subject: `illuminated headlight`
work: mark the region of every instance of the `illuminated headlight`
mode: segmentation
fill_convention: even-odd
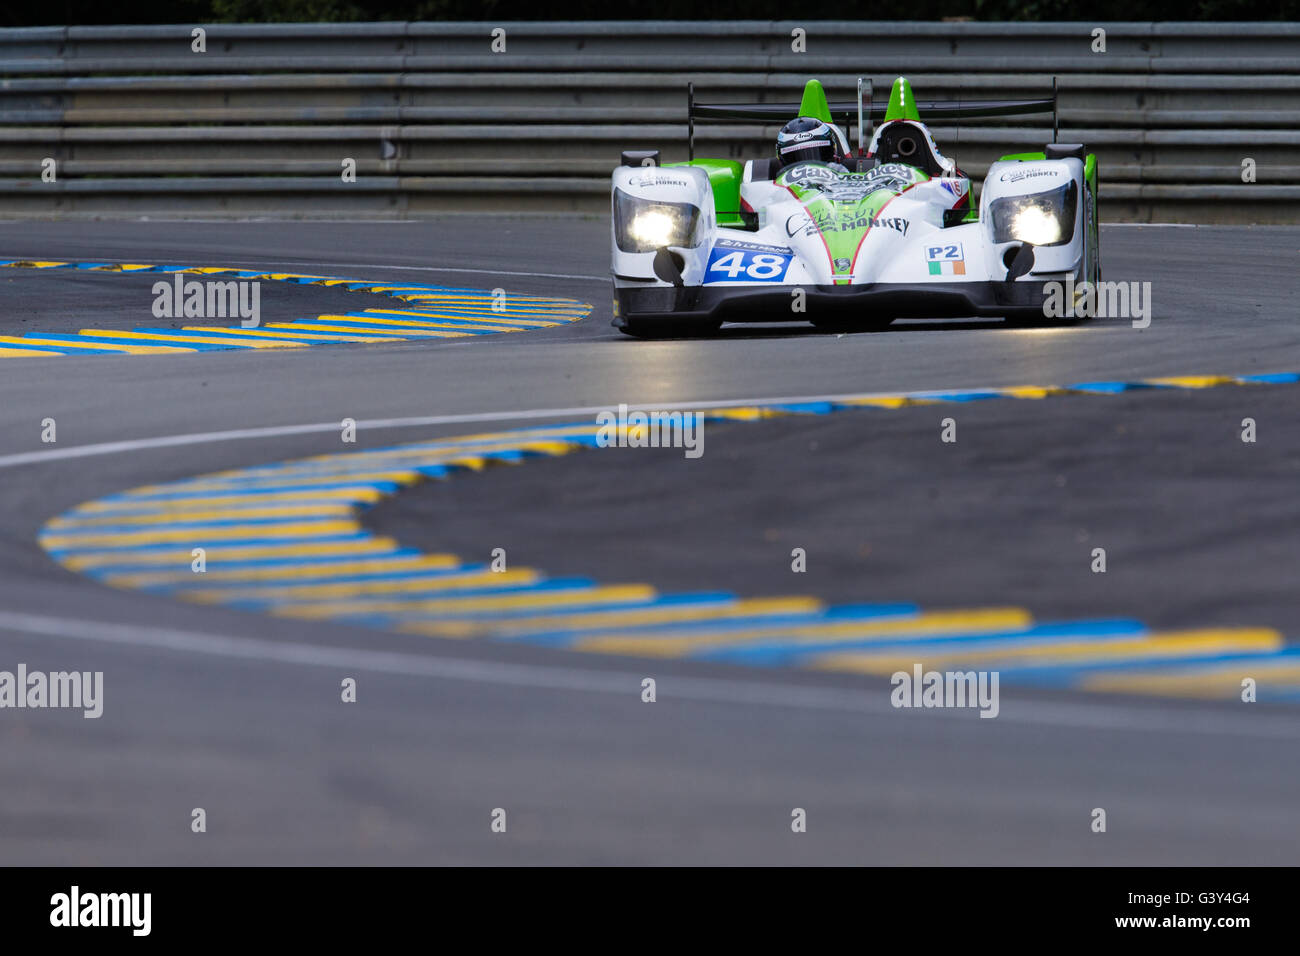
[[[628,237],[638,245],[658,248],[669,244],[678,233],[676,218],[671,214],[660,209],[650,208],[633,215],[628,225]]]
[[[1037,205],[1031,205],[1023,208],[1013,216],[1011,227],[1011,232],[1016,239],[1036,245],[1048,245],[1061,241],[1061,224],[1054,211]]]
[[[1020,241],[1037,246],[1050,246],[1067,242],[1073,237],[1077,196],[1077,185],[1073,181],[1057,189],[1032,195],[997,199],[989,205],[994,242]]]
[[[697,227],[700,211],[694,204],[666,202],[636,198],[616,188],[614,195],[614,220],[616,241],[619,249],[625,252],[649,252],[667,246],[693,248],[698,245]]]

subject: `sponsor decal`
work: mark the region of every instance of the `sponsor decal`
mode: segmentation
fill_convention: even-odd
[[[860,201],[875,192],[885,190],[899,193],[926,177],[913,167],[897,163],[883,165],[865,173],[852,173],[840,166],[809,162],[795,164],[778,175],[777,184],[796,190],[817,190],[834,202],[849,202]]]
[[[839,226],[833,215],[822,213],[810,218],[803,230],[804,236],[813,236],[820,232],[830,232],[839,231]]]
[[[918,171],[912,167],[901,164],[886,164],[864,175],[864,180],[860,188],[867,194],[878,191],[885,190],[900,193],[912,185],[919,181]]]
[[[898,180],[910,184],[918,180],[918,169],[901,163],[887,163],[879,166],[865,173],[857,175],[869,182]]]
[[[790,248],[748,241],[725,238],[719,238],[715,244],[715,248],[738,249],[754,252],[769,253],[780,255],[789,256],[793,254]]]
[[[629,180],[629,186],[642,188],[652,186],[668,186],[685,187],[689,183],[684,179],[674,178],[656,175],[650,175]]]
[[[905,236],[910,225],[910,221],[904,218],[898,217],[891,217],[891,218],[869,219],[870,228],[889,228],[899,232]]]
[[[964,179],[943,179],[941,182],[942,187],[958,199],[965,195],[969,186],[969,181]]]
[[[722,282],[780,282],[784,279],[792,260],[790,250],[762,252],[744,248],[731,248],[720,241],[711,251],[702,284]]]
[[[1054,179],[1060,178],[1064,175],[1069,175],[1063,167],[1032,167],[1027,169],[1020,169],[1008,170],[1000,175],[999,181],[1006,183],[1016,183],[1035,178],[1048,177]]]
[[[794,151],[798,151],[812,147],[829,147],[832,145],[830,141],[825,139],[794,143],[781,147],[780,152],[783,154]]]
[[[802,231],[804,236],[813,236],[820,232],[824,233],[854,231],[872,228],[890,228],[905,236],[910,226],[910,220],[902,217],[874,218],[867,215],[859,215],[856,210],[839,210],[838,215],[826,214],[819,214],[814,218],[805,214],[797,214],[787,219],[787,233],[792,236],[798,231]]]
[[[965,275],[964,249],[961,243],[950,243],[946,244],[929,246],[926,249],[926,260],[930,275]]]
[[[860,181],[847,181],[828,184],[824,190],[826,197],[832,201],[841,203],[858,202],[865,199],[874,192],[882,188],[879,184]]]
[[[819,187],[836,179],[838,174],[829,166],[821,163],[799,163],[783,171],[779,176],[779,181],[785,185],[808,188],[813,187]]]
[[[827,124],[823,123],[821,125],[813,129],[790,134],[781,134],[784,141],[804,142],[813,138],[829,135],[830,129]]]
[[[889,228],[906,235],[907,231],[910,226],[910,221],[901,217],[879,218],[873,218],[869,216],[859,216],[851,213],[834,222],[829,222],[821,226],[822,231],[851,231],[872,228]]]
[[[834,259],[834,272],[841,273],[849,271],[851,264],[851,259],[841,257]]]

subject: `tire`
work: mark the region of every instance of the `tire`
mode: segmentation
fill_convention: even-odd
[[[722,324],[722,320],[710,319],[641,320],[628,317],[619,328],[622,333],[636,338],[649,339],[691,338],[708,336],[717,332]]]

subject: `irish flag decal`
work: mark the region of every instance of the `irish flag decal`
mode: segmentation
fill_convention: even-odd
[[[928,246],[926,250],[926,258],[930,275],[965,275],[966,271],[964,259],[964,250],[961,243],[952,243],[948,244]]]

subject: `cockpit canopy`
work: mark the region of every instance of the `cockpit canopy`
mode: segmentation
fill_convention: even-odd
[[[896,119],[884,123],[876,132],[869,152],[881,164],[900,163],[915,167],[932,177],[938,177],[952,171],[951,162],[940,155],[927,130],[922,123],[906,119]]]

